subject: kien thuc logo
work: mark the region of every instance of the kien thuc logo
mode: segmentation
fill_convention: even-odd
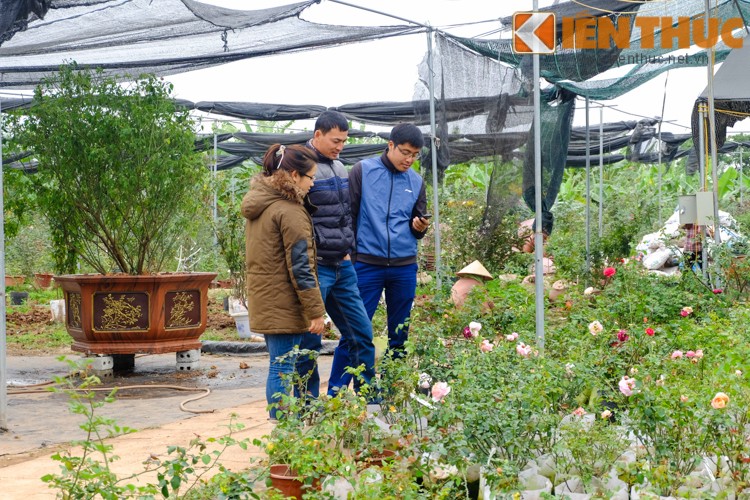
[[[556,21],[554,13],[534,12],[518,12],[513,15],[512,23],[513,29],[512,48],[514,52],[522,54],[551,54],[555,52],[556,38]]]
[[[559,44],[564,49],[606,49],[611,48],[626,49],[630,47],[631,38],[637,38],[641,49],[686,49],[694,45],[707,50],[721,41],[730,48],[739,48],[743,46],[743,39],[740,31],[744,29],[744,21],[740,18],[731,18],[724,20],[717,18],[710,18],[706,26],[705,18],[676,17],[620,16],[615,20],[608,16],[582,15],[574,17],[562,17],[560,25]],[[524,54],[553,54],[558,38],[556,18],[552,12],[518,12],[513,15],[513,29],[512,48],[515,53]]]

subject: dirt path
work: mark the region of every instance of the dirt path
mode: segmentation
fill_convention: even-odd
[[[231,414],[235,413],[246,428],[235,437],[260,437],[270,431],[265,408],[265,382],[268,360],[265,354],[245,356],[202,355],[200,369],[188,373],[175,371],[174,353],[137,357],[134,372],[126,377],[118,377],[106,386],[144,385],[134,390],[122,390],[114,403],[105,405],[100,414],[113,417],[118,425],[141,429],[136,433],[119,436],[110,440],[120,458],[112,467],[119,474],[129,474],[143,470],[143,462],[153,456],[164,459],[168,445],[186,446],[196,435],[217,437],[226,433]],[[8,432],[0,435],[0,482],[5,499],[52,498],[56,495],[39,480],[43,475],[59,472],[59,465],[49,458],[55,451],[84,436],[79,426],[84,417],[69,413],[67,396],[53,393],[11,394],[9,389]],[[67,366],[50,356],[40,357],[8,357],[8,381],[20,385],[27,385],[67,373]],[[212,413],[192,414],[180,410],[180,403],[198,394],[147,387],[156,384],[208,388],[212,391],[208,396],[183,406],[192,410],[216,410]],[[251,456],[258,456],[259,450],[242,451],[238,448],[227,453],[221,462],[233,471],[247,468]],[[326,382],[330,371],[331,356],[320,356],[321,377]]]

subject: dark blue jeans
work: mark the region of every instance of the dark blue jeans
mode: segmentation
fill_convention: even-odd
[[[302,376],[310,373],[305,391],[313,397],[318,397],[320,380],[317,365],[317,360],[306,356],[290,357],[283,360],[276,360],[292,351],[295,346],[299,346],[299,350],[309,349],[320,352],[321,342],[321,336],[304,332],[303,334],[271,334],[265,335],[266,344],[269,354],[270,362],[266,388],[266,397],[269,405],[281,401],[280,394],[289,394],[290,390],[288,376],[295,372]],[[277,419],[277,409],[273,408],[268,411],[271,418]],[[295,396],[300,397],[299,391],[294,387]]]
[[[356,273],[350,260],[342,260],[337,266],[318,266],[318,275],[321,294],[326,306],[326,310],[341,334],[341,339],[335,351],[328,386],[328,394],[333,395],[343,386],[348,386],[353,376],[345,372],[347,367],[357,368],[364,363],[364,370],[361,374],[364,383],[369,384],[375,375],[375,353],[371,321],[368,317],[359,292]],[[353,386],[358,389],[362,382],[356,379]]]
[[[408,338],[408,322],[416,291],[417,263],[400,266],[382,266],[356,262],[355,267],[357,273],[359,290],[370,321],[374,315],[383,291],[385,292],[389,346],[392,355],[397,356],[401,355],[404,344]]]

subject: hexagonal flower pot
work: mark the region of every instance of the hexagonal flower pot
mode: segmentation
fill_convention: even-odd
[[[63,288],[66,311],[66,329],[73,339],[72,350],[92,354],[125,354],[178,352],[201,348],[200,336],[205,330],[207,323],[207,289],[217,273],[161,273],[153,275],[113,275],[91,274],[55,276],[55,280]]]

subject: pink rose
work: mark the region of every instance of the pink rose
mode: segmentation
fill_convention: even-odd
[[[636,384],[636,380],[627,376],[623,376],[619,382],[618,385],[620,392],[624,394],[627,398],[632,395]]]
[[[578,407],[577,409],[572,412],[573,415],[578,417],[582,417],[587,414],[586,413],[585,409],[581,408],[583,407]]]
[[[645,333],[649,336],[654,336],[655,334],[655,333],[654,329],[649,327],[645,329]]]
[[[483,352],[489,352],[493,350],[494,346],[494,344],[490,343],[489,340],[485,339],[481,342],[480,349]]]
[[[532,348],[521,342],[522,343],[518,343],[516,347],[516,351],[519,355],[523,357],[527,357],[531,354],[532,350]]]
[[[435,402],[439,402],[443,400],[443,398],[449,394],[451,390],[450,386],[445,382],[438,382],[433,385],[431,390],[432,400]]]
[[[519,334],[516,332],[512,332],[512,333],[505,336],[505,339],[508,341],[515,341],[519,338]]]
[[[608,267],[603,270],[603,275],[608,278],[614,276],[616,273],[616,269],[613,267]]]
[[[463,329],[463,336],[468,339],[473,337],[470,329],[468,326]]]
[[[692,313],[693,311],[692,307],[686,306],[684,307],[683,307],[680,313],[682,317],[686,317]]]
[[[694,351],[690,350],[686,352],[685,355],[688,359],[690,359],[696,356],[696,354]]]
[[[684,395],[682,395],[680,396],[680,400],[682,403],[686,403],[688,401],[688,397]]]
[[[695,357],[699,359],[703,357],[704,354],[703,353],[702,349],[697,349],[695,352]]]
[[[720,288],[716,288],[711,291],[715,294],[719,294],[723,293],[723,290]]]
[[[683,356],[683,352],[679,350],[675,350],[671,355],[671,359],[678,359],[682,357]]]
[[[629,339],[629,335],[628,335],[626,330],[622,329],[618,331],[617,336],[619,342],[624,342],[628,340]]]

